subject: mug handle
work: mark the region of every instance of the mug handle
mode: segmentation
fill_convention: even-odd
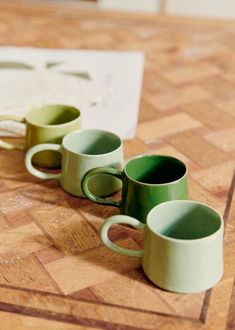
[[[52,144],[48,143],[49,144],[40,144],[35,146],[31,148],[26,152],[25,159],[25,166],[29,173],[38,178],[43,179],[59,179],[61,175],[61,173],[47,173],[40,171],[33,167],[32,162],[32,157],[37,153],[41,151],[50,150],[52,150],[62,152],[61,145],[56,144]]]
[[[125,248],[120,247],[112,242],[109,238],[108,235],[109,228],[114,224],[127,224],[132,226],[137,229],[143,230],[144,229],[146,225],[142,223],[138,220],[132,217],[125,215],[115,215],[106,219],[106,220],[102,225],[100,231],[100,237],[105,246],[111,250],[117,253],[128,256],[137,257],[142,257],[143,253],[143,250],[132,250]]]
[[[108,167],[99,167],[90,170],[85,174],[81,182],[81,187],[84,194],[86,196],[92,201],[100,204],[105,205],[114,206],[119,208],[120,206],[121,201],[118,201],[99,197],[91,192],[88,187],[88,185],[90,178],[96,175],[101,174],[107,174],[115,177],[121,180],[122,180],[122,172],[115,169],[116,168]]]
[[[25,148],[24,144],[16,144],[4,141],[0,139],[0,147],[7,150],[24,150]],[[21,123],[25,123],[25,119],[24,118],[12,115],[1,115],[0,117],[0,121],[4,121],[8,120],[17,122]]]

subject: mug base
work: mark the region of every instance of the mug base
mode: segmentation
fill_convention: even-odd
[[[166,285],[160,285],[156,283],[156,281],[152,279],[145,274],[145,275],[154,285],[163,290],[176,293],[183,294],[193,294],[203,292],[208,290],[214,287],[221,279],[223,275],[223,270],[220,275],[214,281],[207,285],[195,287],[193,288],[184,288],[182,287],[178,289],[176,286]],[[142,267],[143,271],[145,270]]]

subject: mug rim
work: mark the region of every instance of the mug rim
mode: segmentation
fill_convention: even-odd
[[[49,129],[53,129],[67,126],[76,121],[80,121],[81,119],[81,111],[77,108],[71,105],[65,104],[46,104],[41,106],[35,107],[33,108],[26,113],[25,117],[24,117],[26,122],[35,127],[45,128]],[[78,112],[78,116],[72,120],[61,124],[55,125],[38,124],[32,121],[28,118],[32,113],[37,111],[38,110],[44,111],[41,109],[48,107],[55,107],[57,106],[64,107],[72,109]]]
[[[219,235],[219,234],[224,227],[224,221],[222,216],[215,209],[208,205],[208,204],[193,200],[169,200],[171,201],[166,201],[159,204],[152,208],[149,212],[147,216],[146,223],[146,225],[151,232],[155,235],[165,240],[182,244],[188,244],[197,243],[201,241],[205,241],[213,238]],[[220,223],[219,227],[216,231],[209,235],[203,237],[192,239],[183,239],[171,237],[165,235],[155,231],[154,230],[149,223],[150,222],[150,218],[155,211],[156,213],[156,209],[161,207],[167,204],[191,204],[203,206],[203,207],[211,210],[219,219]]]
[[[104,157],[113,153],[122,148],[123,143],[121,137],[114,133],[110,131],[101,129],[92,128],[88,128],[86,129],[82,129],[76,130],[67,134],[63,137],[62,144],[63,148],[69,152],[75,155],[77,155],[85,157],[95,157],[99,156],[100,157]],[[118,140],[119,144],[119,146],[113,150],[105,153],[97,154],[88,154],[80,152],[76,152],[68,147],[67,145],[66,147],[66,140],[72,135],[79,135],[84,133],[85,132],[90,132],[88,131],[96,132],[100,132],[112,135]]]
[[[188,169],[186,164],[181,160],[175,157],[168,155],[155,154],[151,154],[149,155],[140,155],[136,157],[134,157],[128,160],[128,161],[125,165],[123,170],[125,174],[131,181],[141,185],[152,186],[157,187],[155,186],[159,186],[160,187],[174,184],[180,181],[186,177],[187,177],[188,173]],[[161,183],[148,183],[139,181],[132,178],[127,172],[127,167],[129,163],[135,160],[142,158],[149,158],[151,157],[158,157],[172,159],[176,160],[182,164],[185,168],[185,171],[183,175],[177,179],[169,182]]]

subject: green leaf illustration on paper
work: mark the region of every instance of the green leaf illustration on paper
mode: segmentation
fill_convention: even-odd
[[[46,68],[48,68],[48,69],[61,64],[63,62],[47,62],[46,64]]]
[[[60,71],[59,73],[72,76],[87,80],[91,80],[91,78],[88,72],[78,72],[64,71]],[[46,68],[49,69],[62,64],[64,62],[47,62],[46,64]]]
[[[35,69],[31,66],[27,64],[20,62],[0,62],[0,69],[25,69],[32,70]]]
[[[33,68],[32,66],[22,62],[15,62],[11,61],[7,62],[8,61],[1,62],[0,60],[0,69],[21,69],[34,70],[34,66]],[[88,72],[76,72],[64,71],[60,71],[59,73],[76,77],[87,80],[91,80],[91,78]],[[49,69],[56,66],[57,66],[64,62],[47,62],[46,64],[46,68]]]
[[[91,78],[88,72],[60,72],[63,74],[69,75],[80,78],[88,80],[91,80]]]

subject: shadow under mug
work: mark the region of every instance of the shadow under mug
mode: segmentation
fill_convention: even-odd
[[[188,194],[187,171],[186,165],[181,161],[174,157],[161,155],[146,155],[144,156],[139,156],[130,160],[125,166],[123,171],[118,171],[112,168],[105,167],[93,169],[86,173],[82,181],[82,189],[84,194],[91,200],[100,204],[118,207],[121,214],[132,216],[145,223],[148,212],[156,205],[169,200],[173,200],[188,199]],[[98,174],[106,174],[118,178],[122,181],[122,196],[120,201],[101,198],[89,190],[89,182],[93,176]]]
[[[0,121],[10,120],[25,124],[26,126],[25,144],[15,144],[0,140],[0,147],[9,150],[27,150],[36,145],[43,143],[60,143],[65,135],[81,128],[81,115],[80,110],[72,106],[57,104],[47,105],[33,109],[26,114],[24,118],[12,115],[0,115]],[[53,168],[59,168],[61,165],[61,155],[53,151],[45,151],[37,154],[33,159],[33,163],[39,166]]]
[[[57,144],[42,144],[35,146],[28,150],[25,156],[25,164],[28,171],[33,175],[41,179],[58,179],[60,184],[64,190],[73,195],[81,197],[85,197],[81,189],[81,182],[82,178],[87,171],[94,167],[107,165],[116,170],[121,170],[123,166],[123,144],[119,136],[113,133],[107,131],[95,129],[85,129],[67,134],[63,139],[61,145]],[[53,150],[60,153],[62,157],[62,164],[61,173],[48,173],[42,172],[32,166],[32,157],[39,152],[44,151],[45,150]],[[116,178],[103,174],[94,176],[89,183],[89,189],[99,196],[108,196],[121,189],[121,182]]]
[[[109,217],[102,225],[100,233],[101,239],[108,248],[117,253],[128,256],[137,257],[141,257],[142,261],[142,267],[147,277],[156,285],[166,290],[181,293],[194,293],[206,290],[214,286],[221,279],[223,272],[223,220],[219,214],[212,208],[204,204],[198,202],[186,200],[172,201],[163,203],[153,208],[148,214],[146,225],[136,219],[125,215],[117,215]],[[108,234],[109,228],[115,224],[125,224],[130,225],[144,232],[144,250],[132,250],[120,247],[110,241]]]

